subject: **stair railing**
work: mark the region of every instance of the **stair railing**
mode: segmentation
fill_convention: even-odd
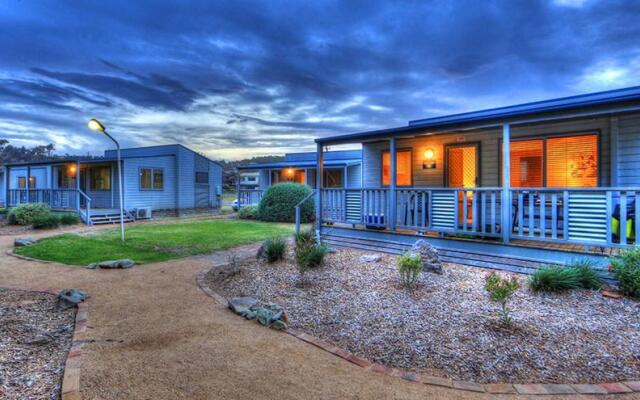
[[[83,218],[82,212],[82,208],[80,207],[80,203],[78,203],[78,208],[80,215],[79,215],[82,220],[88,225],[92,225],[91,214],[91,203],[92,199],[85,193],[82,190],[78,189],[78,191],[79,195],[85,199],[85,209],[84,216]]]
[[[312,190],[308,195],[303,198],[300,202],[296,204],[295,209],[295,230],[296,234],[300,234],[300,226],[301,214],[300,207],[310,198],[316,193],[316,190]]]

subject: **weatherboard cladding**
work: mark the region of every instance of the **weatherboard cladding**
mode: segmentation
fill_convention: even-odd
[[[452,133],[432,135],[406,139],[397,139],[396,149],[412,149],[413,187],[445,187],[444,162],[446,144],[480,143],[480,185],[486,187],[495,187],[500,185],[500,148],[502,131],[498,129],[467,131],[463,133]],[[610,118],[594,118],[594,119],[513,127],[511,131],[511,136],[513,140],[520,138],[549,136],[573,133],[581,133],[594,132],[599,133],[599,186],[605,186],[610,185]],[[363,187],[381,187],[381,166],[382,152],[389,149],[389,140],[363,144]],[[435,153],[436,169],[422,169],[422,156],[427,148],[433,149]],[[637,146],[640,146],[640,137],[638,137]],[[635,120],[640,123],[640,118]]]
[[[324,153],[324,161],[343,160],[355,160],[360,159],[361,155],[361,150],[340,150],[338,151],[329,151]],[[283,162],[293,162],[316,161],[316,152],[307,152],[303,153],[286,153]]]
[[[221,206],[222,186],[222,169],[220,165],[216,163],[212,162],[208,162],[209,172],[209,179],[210,191],[209,193],[211,206],[216,207]]]
[[[151,207],[154,209],[171,209],[176,208],[177,191],[176,193],[177,180],[174,156],[159,156],[155,157],[134,157],[123,159],[124,167],[123,171],[124,175],[125,208]],[[164,188],[161,190],[144,190],[140,188],[140,168],[160,168],[163,170],[164,182]],[[115,186],[113,191],[117,191],[117,186]]]
[[[618,133],[618,161],[617,165],[618,183],[621,186],[640,186],[640,114],[620,116],[617,121]]]
[[[111,208],[115,207],[119,204],[118,193],[118,184],[117,163],[107,163],[109,164],[91,165],[86,169],[82,167],[82,177],[84,185],[84,191],[91,199],[91,207],[95,209],[98,208]],[[97,168],[100,166],[110,166],[111,182],[111,190],[95,190],[91,188],[90,181],[90,170],[93,168]],[[57,172],[56,175],[54,179],[57,179]]]
[[[177,154],[177,164],[178,208],[183,209],[195,208],[195,153],[188,149],[180,147]]]
[[[362,168],[360,164],[356,165],[350,166],[347,169],[347,188],[361,188],[361,174]]]

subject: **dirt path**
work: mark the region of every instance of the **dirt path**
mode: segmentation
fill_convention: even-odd
[[[83,348],[82,361],[81,388],[84,399],[455,399],[496,398],[489,396],[417,384],[367,371],[287,335],[260,327],[256,324],[236,317],[208,297],[197,286],[195,276],[203,269],[226,261],[227,255],[223,252],[210,256],[139,266],[130,270],[102,271],[25,261],[5,255],[5,250],[12,247],[13,236],[0,236],[0,286],[79,288],[90,292],[88,332],[89,343]],[[253,246],[244,246],[244,252],[254,252]],[[569,396],[573,400],[581,397]]]

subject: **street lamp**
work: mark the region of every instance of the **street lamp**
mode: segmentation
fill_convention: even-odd
[[[122,178],[121,169],[121,161],[120,146],[118,142],[107,132],[105,126],[96,119],[93,118],[89,120],[88,125],[89,129],[103,133],[110,139],[115,143],[117,151],[118,182],[119,191],[120,213],[121,242],[125,241],[124,221],[123,200]]]

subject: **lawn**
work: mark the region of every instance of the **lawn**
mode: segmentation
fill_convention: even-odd
[[[66,234],[44,239],[32,246],[15,248],[16,253],[30,257],[74,265],[85,265],[94,262],[116,259],[129,258],[139,263],[149,263],[208,253],[258,241],[271,237],[289,235],[294,232],[291,225],[225,220],[212,220],[180,223],[152,224],[135,226],[126,228],[126,242],[121,244],[118,229],[111,229],[88,235]]]

